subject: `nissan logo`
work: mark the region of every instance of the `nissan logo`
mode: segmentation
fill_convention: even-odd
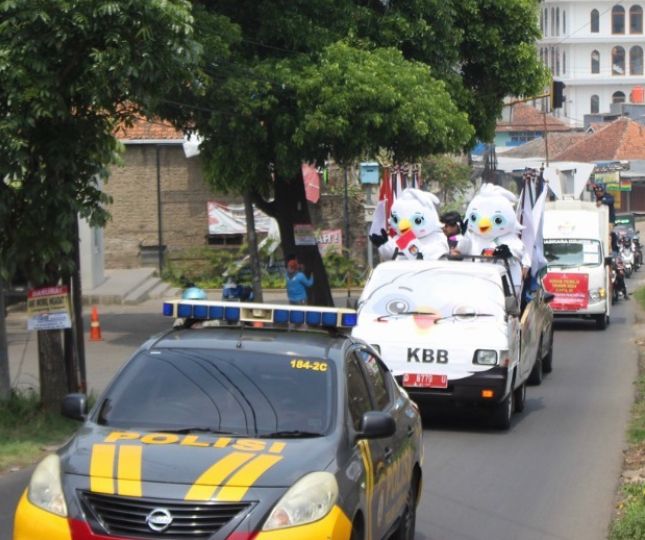
[[[148,514],[146,518],[146,522],[148,526],[152,531],[157,532],[162,532],[169,528],[173,521],[173,518],[170,512],[165,508],[155,508]]]

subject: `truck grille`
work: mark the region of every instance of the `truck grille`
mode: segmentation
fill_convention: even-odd
[[[247,503],[220,503],[214,502],[198,503],[175,500],[144,498],[132,498],[99,494],[85,491],[80,493],[81,502],[94,518],[93,529],[97,522],[108,534],[134,536],[144,538],[175,538],[206,539],[226,525],[251,505]],[[153,520],[152,525],[158,529],[153,529],[148,523],[148,518],[154,510],[157,516],[161,515],[163,519]],[[167,523],[168,514],[172,518],[169,525],[162,530],[157,530],[164,526],[164,516]]]

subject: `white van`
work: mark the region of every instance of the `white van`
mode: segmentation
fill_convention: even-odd
[[[593,318],[598,329],[605,329],[610,322],[611,298],[611,271],[608,258],[611,252],[609,231],[608,208],[603,205],[598,207],[594,202],[575,200],[559,200],[546,203],[543,224],[544,252],[547,262],[547,272],[542,281],[543,287],[556,296],[550,304],[555,316]]]

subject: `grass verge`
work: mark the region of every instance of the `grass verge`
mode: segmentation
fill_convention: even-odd
[[[628,433],[629,447],[625,455],[625,464],[616,512],[610,530],[610,540],[645,540],[645,341],[640,337],[637,342],[639,349],[639,373],[636,385],[636,397],[632,412]],[[637,290],[633,297],[638,301],[641,312],[638,317],[642,322],[645,311],[645,287]]]
[[[79,427],[79,423],[65,418],[59,414],[43,411],[40,406],[38,397],[33,393],[14,393],[8,401],[0,403],[0,472],[12,468],[31,464],[37,461],[48,451],[48,447],[56,446],[63,443]]]

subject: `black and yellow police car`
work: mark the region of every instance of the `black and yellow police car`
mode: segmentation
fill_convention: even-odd
[[[69,395],[62,406],[65,414],[85,421],[69,443],[39,463],[15,513],[14,540],[103,540],[152,538],[221,540],[413,539],[422,475],[422,430],[419,412],[371,347],[346,332],[357,322],[352,310],[259,304],[180,300],[164,303],[164,314],[185,323],[147,341],[119,372],[87,415],[84,395]]]

